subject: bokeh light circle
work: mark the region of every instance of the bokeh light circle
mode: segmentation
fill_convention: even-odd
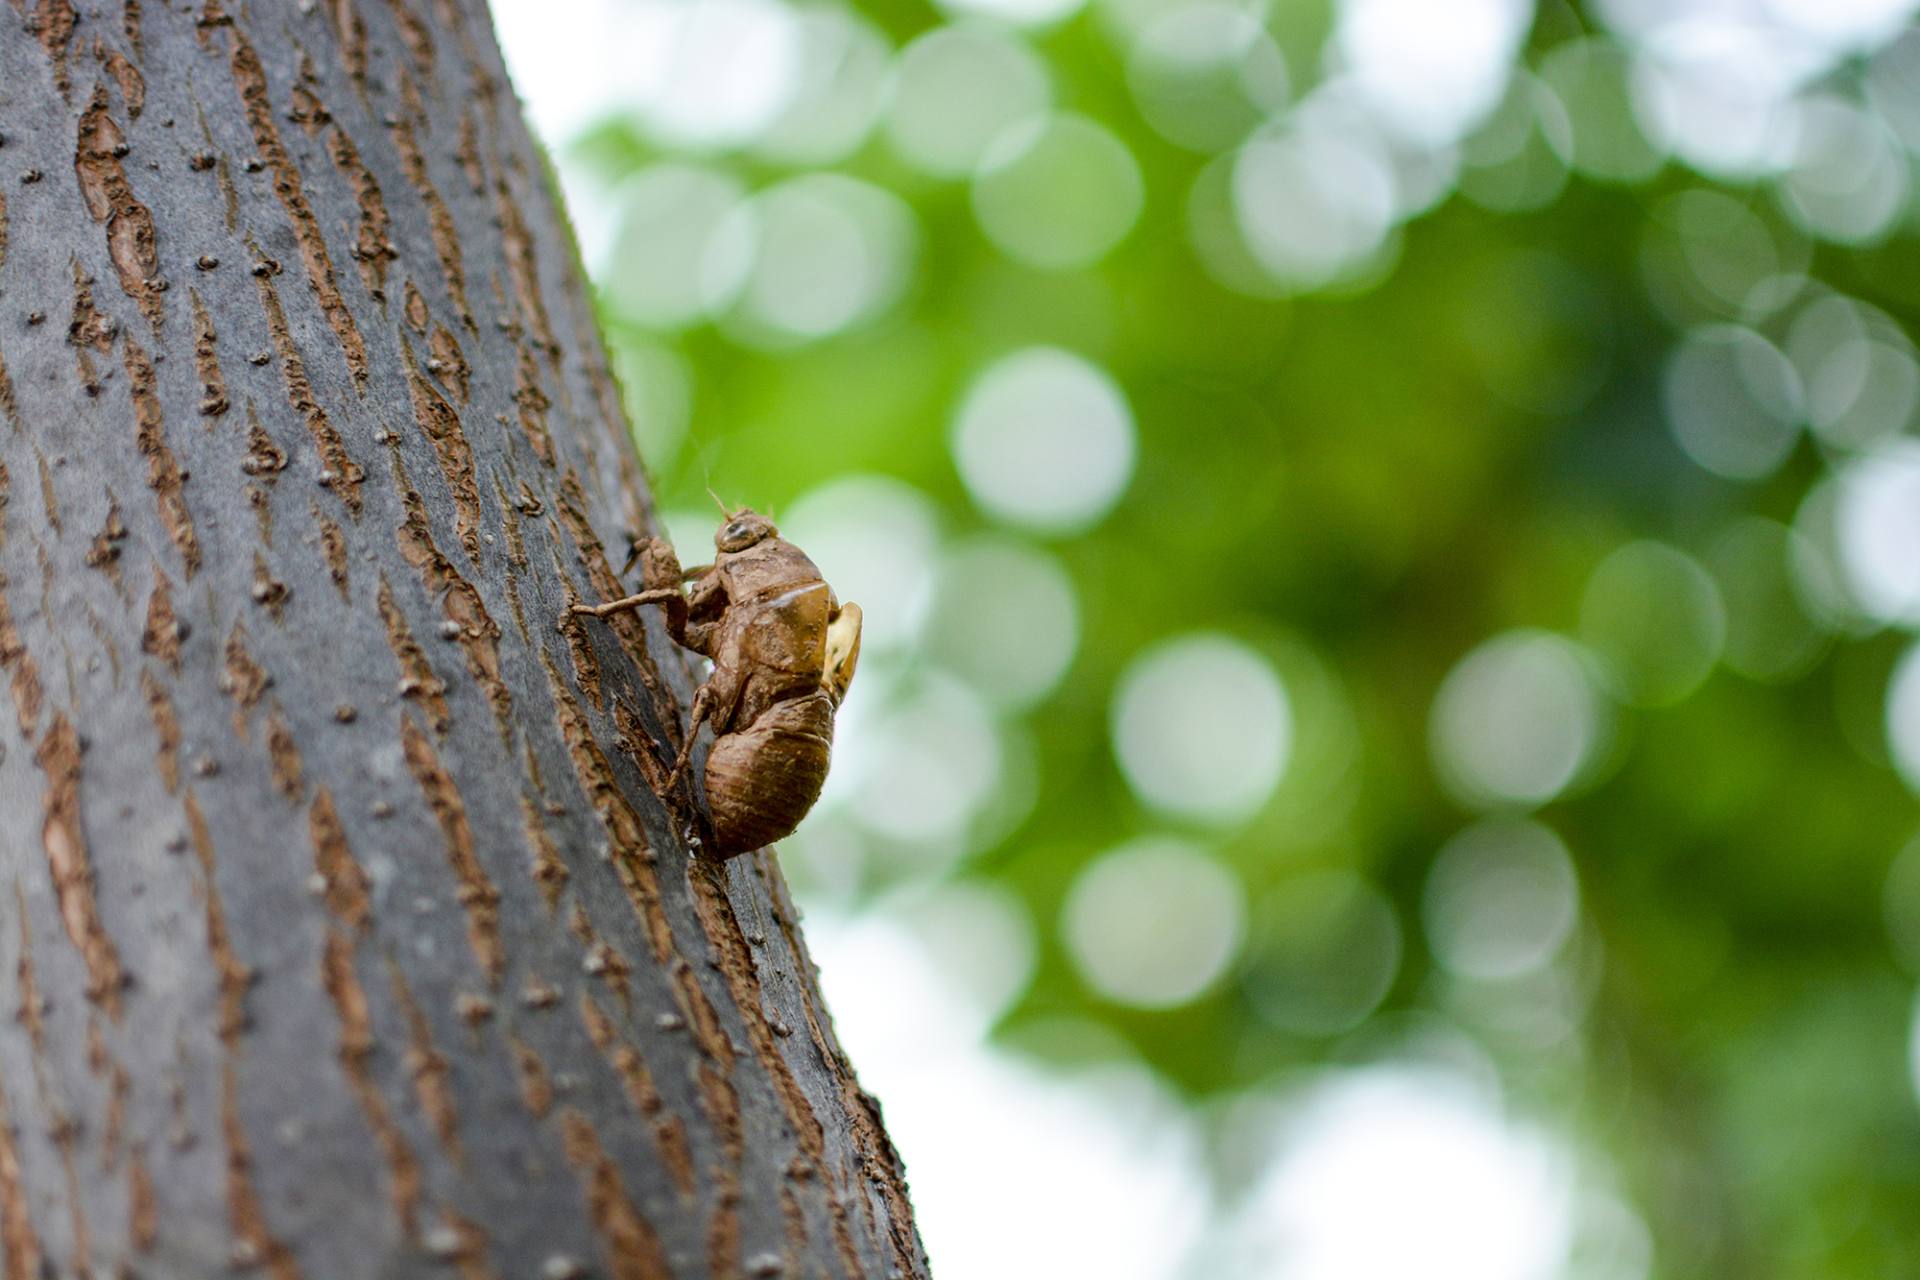
[[[1879,309],[1840,295],[1828,295],[1810,301],[1796,313],[1786,335],[1785,349],[1806,387],[1810,424],[1822,440],[1839,448],[1863,449],[1901,432],[1911,424],[1920,390],[1920,372],[1912,344],[1898,324]]]
[[[931,653],[1005,710],[1020,710],[1047,695],[1065,674],[1079,643],[1079,609],[1072,581],[1058,560],[1044,551],[1009,539],[989,535],[950,548],[942,559],[937,580],[935,609],[928,634]]]
[[[1909,1084],[1917,1096],[1920,1096],[1920,996],[1917,995],[1908,1034],[1908,1062]]]
[[[1127,83],[1140,114],[1158,134],[1177,145],[1208,155],[1241,140],[1253,126],[1285,105],[1288,91],[1287,65],[1278,46],[1253,13],[1223,0],[1201,0],[1175,8],[1148,25],[1134,42],[1127,64]]]
[[[663,329],[683,328],[699,321],[738,284],[736,278],[715,279],[713,259],[717,228],[744,195],[741,183],[732,176],[704,165],[664,161],[638,171],[615,195],[621,211],[603,287],[616,311],[640,324]],[[721,277],[737,277],[737,272],[723,266]]]
[[[1004,356],[981,373],[968,390],[954,418],[951,442],[955,461],[969,493],[985,512],[1010,524],[1043,533],[1074,533],[1095,524],[1118,500],[1132,474],[1135,452],[1134,418],[1124,395],[1106,371],[1078,355],[1053,347],[1033,347]]]
[[[1337,869],[1300,872],[1284,877],[1262,896],[1254,915],[1242,981],[1249,1002],[1262,1020],[1292,1034],[1321,1037],[1341,1034],[1361,1025],[1381,1005],[1399,972],[1403,953],[1402,931],[1393,906],[1379,890],[1351,870]]]
[[[1864,615],[1884,623],[1920,624],[1920,535],[1920,442],[1903,438],[1850,461],[1837,475],[1834,523],[1840,567],[1849,596]]]
[[[1233,203],[1240,231],[1252,255],[1277,282],[1301,289],[1314,289],[1336,281],[1362,265],[1381,249],[1395,223],[1398,188],[1391,160],[1382,141],[1359,121],[1342,126],[1337,112],[1326,111],[1313,127],[1284,127],[1257,135],[1238,151],[1232,177]]]
[[[972,207],[983,231],[994,245],[1013,260],[1045,271],[1087,267],[1102,258],[1132,229],[1144,201],[1144,183],[1137,163],[1124,143],[1105,127],[1083,116],[1060,113],[1016,123],[997,137],[983,155],[972,186]]]
[[[1865,51],[1897,34],[1914,18],[1916,0],[1853,0],[1838,4],[1822,0],[1766,0],[1765,10],[1788,23],[1796,35],[1831,53],[1847,53]]]
[[[1597,36],[1569,41],[1551,50],[1539,65],[1541,79],[1564,109],[1571,125],[1571,148],[1566,158],[1575,170],[1596,181],[1626,184],[1645,181],[1661,169],[1664,159],[1646,137],[1636,119],[1630,86],[1633,63],[1625,51],[1612,41]]]
[[[1792,165],[1780,182],[1781,201],[1789,215],[1812,235],[1842,244],[1864,244],[1882,239],[1905,204],[1911,188],[1910,161],[1882,122],[1859,108],[1832,96],[1820,96],[1801,105],[1798,114],[1798,139]]]
[[[1702,15],[1689,22],[1683,17],[1661,26],[1637,52],[1630,75],[1632,103],[1639,123],[1657,150],[1667,151],[1699,172],[1735,181],[1776,172],[1790,161],[1794,118],[1791,94],[1793,73],[1783,67],[1784,41],[1762,25],[1718,20]]]
[[[899,56],[886,130],[896,150],[912,165],[934,176],[955,178],[969,175],[994,139],[1008,127],[1047,108],[1051,94],[1046,67],[1031,49],[1017,38],[988,24],[964,24],[934,29],[909,44]]]
[[[978,695],[958,681],[926,675],[878,711],[860,719],[858,757],[846,761],[856,782],[854,817],[865,829],[903,844],[924,846],[941,862],[964,851],[966,830],[991,802],[1002,773],[1002,750],[992,719]]]
[[[808,7],[797,10],[801,54],[797,82],[787,107],[757,138],[754,151],[792,165],[833,164],[855,151],[869,134],[878,115],[891,69],[892,51],[884,35],[868,21],[842,8]]]
[[[1472,807],[1537,806],[1553,799],[1577,781],[1597,756],[1607,728],[1605,713],[1594,688],[1587,655],[1566,639],[1544,631],[1518,630],[1493,637],[1463,658],[1442,682],[1432,710],[1429,741],[1437,770],[1454,795]]]
[[[1822,477],[1809,488],[1794,514],[1791,566],[1793,586],[1810,619],[1827,631],[1866,635],[1889,620],[1878,616],[1864,603],[1870,585],[1854,579],[1857,568],[1848,567],[1849,558],[1868,550],[1876,560],[1885,550],[1873,545],[1899,532],[1898,520],[1873,519],[1854,534],[1869,533],[1865,546],[1848,550],[1843,529],[1843,512],[1850,473],[1858,472],[1866,459],[1858,459]],[[1890,558],[1888,564],[1873,566],[1872,578],[1889,569],[1882,584],[1896,600],[1904,597],[1904,578]],[[1898,517],[1900,511],[1883,512]]]
[[[650,132],[666,144],[689,148],[724,148],[752,141],[786,109],[798,86],[803,63],[803,42],[796,8],[779,0],[705,0],[698,4],[655,7],[654,12],[662,21],[654,35],[659,47],[669,52],[654,69],[660,75],[641,107]]]
[[[1531,820],[1497,817],[1483,821],[1457,834],[1440,850],[1429,873],[1423,897],[1423,917],[1428,944],[1441,964],[1461,977],[1506,981],[1538,970],[1550,962],[1569,937],[1578,918],[1578,882],[1565,846],[1552,830]]]
[[[1148,836],[1103,853],[1077,876],[1069,891],[1062,914],[1062,930],[1069,955],[1086,982],[1107,999],[1141,1008],[1172,1008],[1192,1001],[1216,982],[1239,951],[1244,925],[1244,893],[1236,877],[1215,858],[1189,842]]]
[[[1532,6],[1524,0],[1453,0],[1442,6],[1426,0],[1347,0],[1340,4],[1332,44],[1356,88],[1396,134],[1426,149],[1449,145],[1496,106],[1506,85],[1515,49],[1532,19]]]
[[[1764,312],[1755,303],[1781,274],[1805,267],[1808,251],[1806,239],[1753,208],[1751,203],[1715,188],[1697,187],[1671,195],[1655,205],[1643,254],[1643,274],[1654,298],[1672,318],[1685,322],[1700,318],[1701,311],[1720,317],[1749,317]]]
[[[1187,237],[1200,264],[1215,281],[1236,293],[1273,301],[1283,299],[1294,290],[1277,280],[1255,256],[1241,227],[1234,186],[1238,152],[1230,152],[1215,157],[1198,171],[1188,192],[1185,209]]]
[[[1609,682],[1624,701],[1644,706],[1664,706],[1686,698],[1706,679],[1720,656],[1726,633],[1725,613],[1714,580],[1695,560],[1676,549],[1654,541],[1638,541],[1619,548],[1597,566],[1586,587],[1580,611],[1580,638],[1602,659]]]
[[[1805,565],[1814,554],[1803,536],[1787,526],[1759,517],[1744,517],[1718,534],[1707,556],[1726,607],[1727,627],[1724,661],[1729,670],[1764,683],[1785,680],[1801,674],[1826,649],[1825,630],[1814,623],[1796,580],[1796,565]]]
[[[914,215],[901,199],[871,184],[834,174],[809,174],[772,186],[736,209],[719,235],[744,239],[744,266],[733,298],[735,335],[773,346],[825,337],[870,319],[897,300],[907,283],[918,241]]]
[[[1706,470],[1734,480],[1755,480],[1773,473],[1786,459],[1798,439],[1804,410],[1802,389],[1795,368],[1777,348],[1753,330],[1730,325],[1713,325],[1692,331],[1670,357],[1661,389],[1669,430],[1688,457]]]
[[[1292,714],[1286,691],[1270,663],[1244,643],[1221,633],[1194,633],[1167,639],[1135,659],[1122,677],[1113,700],[1111,718],[1113,744],[1122,772],[1137,795],[1160,812],[1202,822],[1229,824],[1248,819],[1266,803],[1284,770],[1292,745]]]

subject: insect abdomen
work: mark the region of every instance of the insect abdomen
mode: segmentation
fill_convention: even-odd
[[[834,712],[834,704],[824,691],[775,703],[743,730],[718,737],[710,750],[705,771],[707,797],[715,836],[715,853],[725,856],[760,848],[791,833],[817,800],[828,771]]]

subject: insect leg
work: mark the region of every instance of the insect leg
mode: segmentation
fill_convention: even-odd
[[[690,710],[690,718],[681,749],[670,772],[667,784],[669,791],[676,786],[688,762],[700,728],[708,716],[711,707],[712,693],[708,685],[703,684],[696,692]]]
[[[636,610],[649,604],[669,604],[676,599],[684,600],[684,596],[678,589],[669,589],[652,590],[596,605],[579,604],[572,607],[570,612],[576,615],[589,615],[597,617],[605,617],[616,613]]]

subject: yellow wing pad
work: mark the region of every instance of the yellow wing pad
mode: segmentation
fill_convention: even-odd
[[[826,644],[826,659],[821,685],[828,691],[836,706],[843,700],[853,677],[860,651],[863,612],[857,604],[849,602],[840,605],[829,621]]]

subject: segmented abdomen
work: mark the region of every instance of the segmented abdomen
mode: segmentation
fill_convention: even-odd
[[[823,690],[806,696],[773,703],[747,728],[717,738],[708,756],[705,773],[707,797],[715,835],[715,853],[726,856],[760,848],[791,833],[817,800],[828,770],[835,706]]]

